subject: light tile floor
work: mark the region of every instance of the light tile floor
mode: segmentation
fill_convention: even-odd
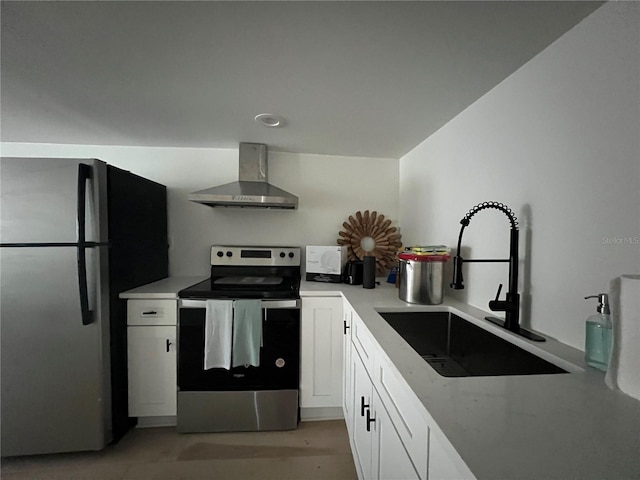
[[[90,452],[22,457],[3,458],[0,468],[0,477],[4,480],[185,480],[255,480],[352,480],[357,478],[344,421],[302,422],[297,430],[274,432],[225,433],[209,434],[179,434],[172,428],[133,429],[119,442],[99,452]]]

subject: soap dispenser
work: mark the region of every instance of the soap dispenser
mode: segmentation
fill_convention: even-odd
[[[607,370],[611,353],[612,345],[612,325],[610,317],[610,311],[607,294],[601,293],[600,294],[585,297],[585,299],[594,298],[598,299],[597,313],[587,318],[586,325],[585,352],[585,361],[590,366],[603,371]]]

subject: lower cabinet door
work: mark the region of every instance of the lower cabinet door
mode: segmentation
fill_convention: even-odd
[[[375,421],[372,427],[375,431],[373,443],[372,459],[374,463],[372,470],[372,479],[379,480],[392,480],[396,479],[409,480],[419,480],[420,477],[413,464],[410,457],[403,444],[380,398],[374,388],[373,393],[373,409],[375,416]]]
[[[353,414],[353,443],[354,457],[360,480],[419,480],[420,478],[391,420],[381,399],[373,385],[362,361],[357,351],[353,348],[351,360],[353,377],[352,378],[354,395]]]
[[[353,378],[352,376],[354,397],[353,398],[353,440],[352,444],[354,451],[354,457],[360,480],[366,480],[371,479],[372,453],[373,437],[372,424],[369,420],[374,417],[371,411],[371,403],[373,386],[362,361],[357,351],[353,348],[351,357]]]
[[[353,419],[353,400],[354,396],[352,387],[353,387],[352,381],[353,375],[352,349],[351,336],[352,311],[350,305],[345,301],[343,313],[343,360],[344,364],[343,373],[343,400],[342,404],[344,417],[348,432],[350,437],[352,437]]]
[[[129,398],[129,415],[133,417],[156,416],[176,416],[177,388],[176,359],[176,326],[133,326],[128,328],[128,376]]]
[[[343,301],[341,297],[304,297],[302,301],[301,320],[301,355],[300,404],[302,408],[315,407],[341,408],[342,404],[343,342],[343,329],[342,306]]]

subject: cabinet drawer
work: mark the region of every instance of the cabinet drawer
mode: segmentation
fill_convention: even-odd
[[[372,377],[373,384],[386,408],[389,416],[397,431],[400,438],[421,478],[427,478],[427,469],[429,429],[422,413],[424,408],[408,385],[388,360],[384,356],[376,358],[374,369],[375,373]]]
[[[165,300],[150,299],[148,300],[128,300],[127,305],[127,321],[128,325],[132,326],[167,325],[177,325],[177,300],[173,300],[169,299]]]
[[[369,376],[373,377],[373,369],[375,350],[378,348],[372,335],[354,311],[352,318],[351,332],[352,338],[352,343],[360,355],[362,361]]]

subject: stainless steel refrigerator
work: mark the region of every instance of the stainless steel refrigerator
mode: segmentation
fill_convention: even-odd
[[[1,456],[96,450],[121,437],[135,422],[127,414],[126,302],[117,297],[122,291],[167,277],[168,261],[166,187],[95,159],[56,159],[0,158],[0,302]]]

